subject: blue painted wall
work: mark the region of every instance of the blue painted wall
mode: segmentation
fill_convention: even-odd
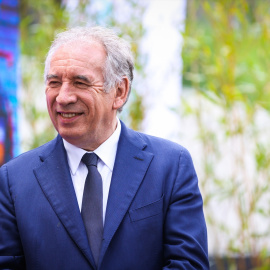
[[[17,67],[19,51],[19,11],[18,13],[19,0],[0,0],[0,165],[6,162],[14,156],[18,154],[19,148],[17,117],[18,99],[17,100],[18,77]]]

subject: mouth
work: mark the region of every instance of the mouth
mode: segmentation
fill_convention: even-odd
[[[82,115],[82,113],[68,113],[58,112],[58,116],[59,114],[62,118],[67,119],[74,118],[74,117]]]

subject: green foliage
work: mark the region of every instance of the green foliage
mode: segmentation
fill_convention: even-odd
[[[198,132],[197,136],[203,153],[201,182],[201,188],[204,195],[205,212],[210,234],[217,244],[225,235],[228,240],[227,247],[228,255],[244,256],[249,253],[256,259],[254,265],[260,267],[255,269],[268,269],[269,265],[269,246],[270,233],[269,229],[270,197],[270,175],[269,171],[270,157],[268,137],[269,133],[266,123],[262,123],[262,116],[269,121],[270,105],[270,85],[268,72],[270,65],[270,7],[268,1],[226,0],[213,1],[199,0],[189,0],[186,27],[184,38],[185,43],[182,54],[184,62],[183,73],[184,86],[197,91],[194,97],[197,101],[196,106],[187,105],[187,100],[183,104],[186,116],[191,116],[195,119]],[[213,215],[214,209],[218,209],[219,205],[231,205],[227,212],[232,212],[234,216],[234,226],[226,219],[219,219]],[[265,224],[264,228],[258,228],[257,223]],[[218,244],[214,249],[218,255],[219,249]],[[234,267],[233,261],[230,266]]]
[[[20,14],[21,20],[20,24],[21,40],[20,44],[21,50],[21,63],[22,67],[21,69],[23,93],[21,102],[27,123],[30,136],[29,139],[23,142],[25,150],[34,148],[51,139],[55,136],[55,132],[49,118],[46,108],[41,106],[42,100],[45,101],[44,90],[44,85],[42,85],[44,62],[47,51],[50,46],[56,32],[66,28],[68,21],[68,14],[62,5],[61,7],[61,1],[57,0],[35,1],[37,0],[25,0],[20,2]]]
[[[20,2],[20,10],[21,20],[20,24],[21,38],[21,50],[23,55],[33,56],[39,61],[43,61],[46,54],[53,38],[54,38],[55,33],[67,27],[69,16],[67,12],[61,4],[61,0],[49,0],[43,1],[29,0],[25,0]]]
[[[194,86],[201,91],[208,97],[229,107],[238,101],[245,102],[247,110],[253,111],[258,104],[268,110],[270,109],[270,86],[268,80],[268,73],[270,62],[270,53],[269,49],[270,37],[269,4],[265,1],[256,1],[257,4],[249,5],[246,0],[232,1],[193,1],[189,2],[190,10],[200,6],[197,11],[197,20],[193,17],[188,19],[186,32],[193,35],[187,35],[185,41],[186,43],[183,57],[185,65],[184,70],[184,84]]]

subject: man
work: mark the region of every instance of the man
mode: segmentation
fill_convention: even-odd
[[[49,115],[59,135],[53,141],[13,159],[0,169],[0,268],[39,270],[86,270],[91,269],[114,270],[201,269],[208,269],[206,228],[202,208],[202,200],[198,187],[197,178],[190,155],[183,147],[163,139],[153,137],[128,129],[117,117],[117,111],[121,111],[128,97],[133,77],[133,61],[128,44],[108,29],[100,27],[81,27],[71,29],[58,35],[48,53],[45,65],[46,96]],[[84,157],[97,160],[94,165]]]

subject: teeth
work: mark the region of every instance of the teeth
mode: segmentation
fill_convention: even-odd
[[[65,118],[70,118],[76,116],[76,114],[74,113],[61,113],[61,117],[62,116]]]

